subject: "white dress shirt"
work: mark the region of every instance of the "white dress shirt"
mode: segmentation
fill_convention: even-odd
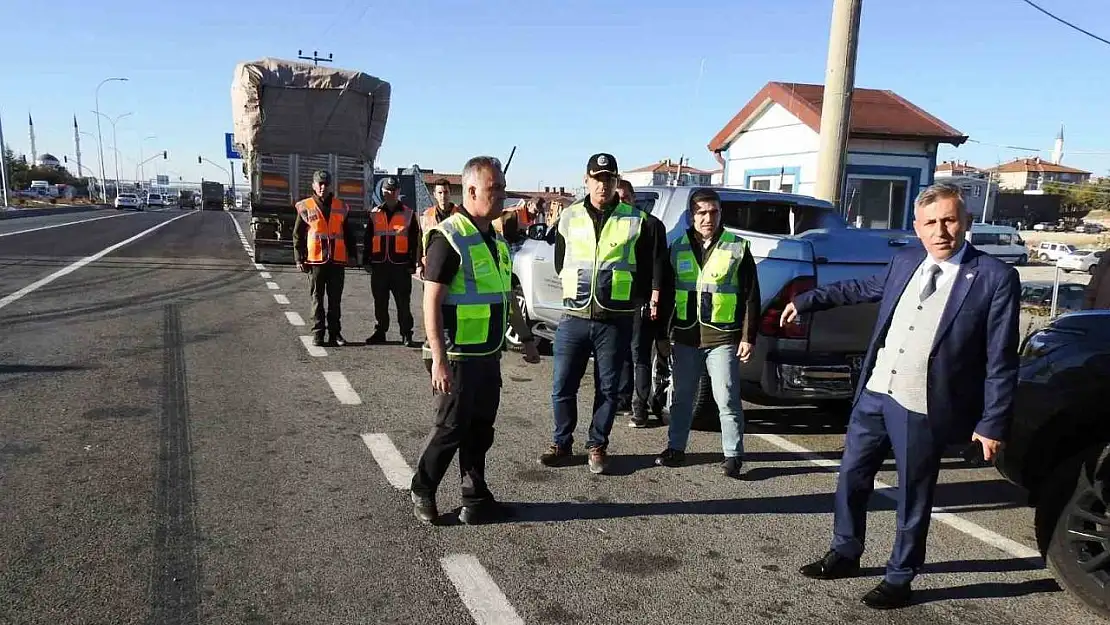
[[[937,261],[931,256],[927,254],[915,274],[918,281],[918,289],[919,293],[924,292],[929,280],[929,268],[934,265],[940,267],[941,272],[937,279],[936,285],[938,289],[944,284],[955,279],[967,247],[966,242],[952,256],[945,260],[941,261]]]

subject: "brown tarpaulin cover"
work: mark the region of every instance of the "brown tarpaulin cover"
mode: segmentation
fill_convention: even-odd
[[[258,154],[333,154],[364,159],[373,162],[384,138],[390,102],[391,88],[389,83],[364,73],[271,58],[240,63],[236,66],[231,92],[235,144],[248,161]]]

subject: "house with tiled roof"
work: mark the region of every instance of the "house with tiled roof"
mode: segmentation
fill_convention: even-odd
[[[692,167],[688,163],[688,159],[683,159],[681,164],[671,159],[662,159],[657,162],[646,166],[621,172],[622,179],[627,180],[634,186],[673,185],[683,186],[712,184],[712,178],[713,172]]]
[[[1037,157],[1031,158],[1018,158],[988,170],[1002,189],[1032,192],[1042,191],[1046,183],[1081,184],[1086,183],[1091,178],[1091,172],[1067,166]]]
[[[912,203],[919,191],[933,182],[939,144],[961,145],[969,137],[892,91],[856,88],[853,93],[841,209],[848,222],[859,227],[905,229],[912,227]],[[723,168],[723,183],[728,186],[814,195],[816,187],[823,86],[797,83],[768,82],[707,144]]]
[[[934,178],[951,177],[986,177],[986,171],[977,167],[969,165],[967,161],[943,161],[937,165],[934,174]]]

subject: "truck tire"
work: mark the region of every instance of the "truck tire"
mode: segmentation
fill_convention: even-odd
[[[1110,525],[1110,463],[1106,460],[1110,452],[1110,445],[1092,447],[1062,463],[1040,488],[1041,494],[1036,507],[1036,534],[1048,567],[1059,584],[1095,613],[1105,619],[1110,619],[1110,591],[1105,585],[1110,578],[1110,534],[1104,528]],[[1102,562],[1088,572],[1084,567],[1097,559]]]
[[[692,429],[703,431],[720,431],[719,411],[713,396],[711,383],[709,375],[702,373],[695,388],[692,412]]]

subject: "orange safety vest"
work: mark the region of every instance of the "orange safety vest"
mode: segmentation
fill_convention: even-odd
[[[439,222],[437,218],[437,207],[433,205],[425,210],[420,217],[420,228],[425,235],[433,229]],[[448,216],[457,213],[459,209],[456,205],[449,203],[449,209]]]
[[[516,211],[517,221],[518,228],[522,231],[526,230],[535,220],[528,210],[527,205]]]
[[[330,213],[326,220],[314,197],[306,198],[296,204],[296,210],[309,227],[305,264],[324,264],[330,262],[346,265],[349,257],[344,232],[344,227],[348,212],[347,205],[333,196],[331,200]]]
[[[374,231],[369,258],[372,263],[408,264],[411,245],[409,238],[409,230],[414,214],[413,210],[401,204],[399,209],[390,217],[383,207],[377,207],[371,210],[370,215]]]

